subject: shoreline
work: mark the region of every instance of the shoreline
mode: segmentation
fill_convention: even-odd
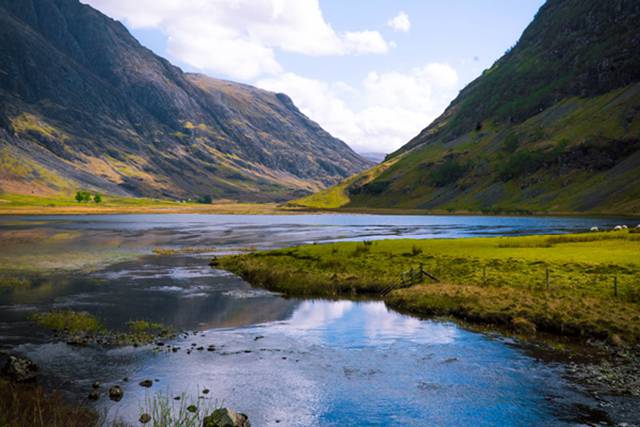
[[[618,218],[622,220],[629,220],[640,224],[640,214],[588,212],[558,212],[538,211],[527,213],[520,213],[505,211],[490,213],[479,211],[436,211],[412,209],[377,208],[355,209],[322,209],[298,207],[289,207],[272,204],[266,204],[222,203],[217,204],[198,206],[173,206],[169,207],[153,206],[144,207],[116,206],[92,206],[88,207],[78,206],[36,207],[24,206],[4,206],[0,203],[0,217],[23,216],[128,215],[155,215],[178,214],[215,215],[363,215],[390,216],[427,216],[492,217],[541,217],[560,218],[564,217],[603,218]]]
[[[640,213],[555,211],[541,211],[521,209],[469,210],[452,210],[401,208],[368,208],[352,207],[330,208],[315,208],[288,202],[239,202],[232,200],[220,200],[210,204],[184,203],[160,199],[128,198],[104,196],[100,205],[92,202],[80,203],[73,201],[71,197],[55,196],[50,197],[28,196],[12,194],[0,194],[0,217],[7,216],[87,215],[180,214],[260,215],[309,215],[328,214],[369,215],[452,216],[520,217],[576,217],[595,218],[612,217],[640,222]]]
[[[453,321],[469,329],[513,337],[534,344],[542,341],[565,352],[571,347],[567,358],[579,360],[572,364],[573,376],[593,391],[613,395],[640,396],[640,386],[632,380],[640,375],[640,316],[635,279],[640,272],[640,260],[635,260],[635,255],[640,248],[640,233],[609,232],[557,236],[551,235],[516,237],[413,240],[405,239],[376,241],[367,243],[347,242],[312,245],[214,258],[210,265],[237,274],[252,285],[281,293],[288,297],[342,299],[366,299],[383,301],[389,309],[422,319],[439,319]],[[422,266],[439,281],[422,277],[418,283],[399,285],[397,279],[407,268]],[[551,270],[549,285],[544,284],[546,267]],[[582,353],[599,354],[580,362]],[[593,262],[594,256],[601,253],[602,262]],[[610,253],[616,245],[625,247],[615,253]],[[611,281],[616,276],[614,289]]]

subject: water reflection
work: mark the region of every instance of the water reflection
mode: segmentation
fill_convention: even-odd
[[[153,247],[214,247],[225,250],[246,246],[269,248],[309,242],[404,237],[448,237],[557,232],[609,226],[620,222],[616,219],[328,215],[292,216],[136,215],[128,216],[104,216],[0,218],[1,265],[17,267],[39,261],[45,266],[95,267],[94,273],[59,272],[40,277],[31,287],[0,289],[0,347],[25,354],[41,365],[44,385],[61,388],[78,401],[84,399],[94,381],[122,385],[126,398],[115,404],[104,397],[96,404],[112,418],[121,417],[135,425],[145,393],[163,391],[172,395],[210,388],[208,399],[215,399],[249,414],[254,425],[320,426],[339,425],[556,425],[572,419],[570,409],[578,403],[594,407],[597,403],[581,395],[561,379],[562,367],[543,364],[500,341],[465,331],[450,323],[423,321],[387,310],[382,302],[306,301],[285,298],[250,286],[235,276],[207,267],[207,255],[161,256],[148,255]],[[122,329],[128,320],[142,319],[164,323],[178,330],[199,331],[169,344],[181,347],[178,352],[155,352],[149,347],[112,349],[74,348],[58,342],[27,320],[34,310],[63,309],[85,310],[99,317],[109,329]],[[150,391],[137,386],[138,381],[148,378],[159,380]],[[185,351],[195,343],[199,346],[215,345],[216,351]],[[98,268],[106,259],[110,266]]]
[[[248,414],[255,425],[319,426],[336,425],[561,425],[557,412],[565,410],[563,401],[581,402],[584,398],[569,387],[558,375],[558,368],[544,365],[497,341],[462,330],[451,324],[417,320],[388,310],[381,303],[361,302],[306,301],[300,303],[287,319],[240,328],[216,328],[175,341],[182,351],[154,354],[147,349],[124,348],[103,352],[90,349],[69,350],[64,344],[26,345],[21,349],[35,360],[44,363],[50,375],[67,377],[66,372],[73,368],[75,378],[69,388],[86,392],[94,380],[123,385],[126,398],[117,405],[104,399],[97,404],[112,417],[133,421],[139,416],[140,404],[150,392],[164,391],[171,396],[187,391],[195,395],[205,387],[212,391],[205,399],[222,401]],[[204,346],[215,345],[217,351],[184,351],[193,343]],[[150,391],[138,386],[137,382],[145,378],[158,379]],[[120,380],[124,375],[131,379],[126,384]]]

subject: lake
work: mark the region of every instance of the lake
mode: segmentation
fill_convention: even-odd
[[[594,225],[606,229],[625,221],[616,218],[440,216],[306,215],[248,216],[218,215],[99,215],[94,216],[0,217],[3,267],[25,269],[33,262],[50,269],[30,288],[0,288],[0,344],[3,350],[24,354],[40,365],[44,385],[62,389],[71,398],[84,402],[93,382],[122,385],[125,398],[116,404],[104,396],[93,405],[110,420],[121,419],[136,426],[144,400],[157,391],[172,397],[184,393],[212,404],[221,403],[248,414],[253,426],[470,425],[571,425],[605,419],[597,401],[567,379],[563,363],[546,361],[509,338],[469,331],[450,322],[418,319],[388,310],[382,302],[287,299],[267,291],[254,288],[236,276],[207,266],[211,253],[230,253],[247,248],[267,249],[305,243],[392,238],[440,238],[555,233],[587,230]],[[190,333],[165,344],[180,347],[177,352],[154,351],[152,346],[114,348],[70,347],[28,321],[32,312],[53,309],[85,310],[99,317],[109,329],[122,330],[128,320],[143,319],[162,323]],[[158,248],[201,248],[192,254],[156,255],[151,250]],[[156,380],[150,390],[137,385],[142,379]]]

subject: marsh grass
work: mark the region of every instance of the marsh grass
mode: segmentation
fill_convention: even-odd
[[[106,328],[99,319],[90,313],[70,310],[62,310],[31,314],[30,319],[40,326],[47,329],[61,333],[72,342],[79,345],[98,344],[114,346],[141,345],[150,343],[157,339],[167,339],[174,336],[174,330],[160,323],[150,322],[146,320],[133,320],[126,323],[127,331],[113,331]]]
[[[566,235],[454,239],[411,240],[405,239],[378,241],[369,244],[349,242],[302,246],[280,250],[217,258],[219,266],[242,276],[251,283],[290,295],[331,297],[372,294],[377,295],[390,288],[396,289],[384,298],[390,305],[408,311],[430,315],[447,315],[478,322],[513,326],[513,320],[518,317],[521,326],[530,321],[539,330],[564,335],[606,338],[617,334],[632,343],[640,340],[640,241],[637,234],[625,231]],[[421,285],[401,290],[401,273],[420,267],[439,278],[442,283]],[[618,284],[617,296],[613,284],[616,279]],[[546,274],[549,270],[549,285],[547,290]]]
[[[147,425],[154,427],[172,427],[176,426],[187,427],[201,427],[203,423],[203,419],[221,406],[218,401],[214,401],[204,398],[193,398],[183,392],[177,400],[166,393],[160,393],[146,396],[144,404],[140,409],[140,415],[147,414],[151,417]]]
[[[15,427],[87,427],[96,426],[98,422],[98,413],[88,408],[67,403],[59,393],[47,393],[39,386],[28,384],[15,384],[0,378],[0,426]]]
[[[97,333],[104,332],[105,329],[101,322],[94,316],[86,312],[75,311],[71,310],[62,310],[58,311],[54,311],[38,313],[34,313],[30,318],[42,327],[55,331],[62,331],[70,333]]]

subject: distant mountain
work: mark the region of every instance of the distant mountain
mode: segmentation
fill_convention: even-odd
[[[351,178],[328,192],[341,188],[344,197],[331,197],[343,206],[354,207],[412,208],[449,210],[613,212],[640,214],[640,2],[625,0],[548,0],[522,35],[517,44],[477,79],[464,88],[442,115],[372,172],[363,173],[361,178]]]
[[[0,0],[0,191],[21,193],[71,192],[81,188],[125,195],[181,198],[200,195],[248,200],[280,200],[322,189],[373,164],[354,153],[344,142],[333,137],[299,111],[288,96],[269,92],[246,85],[185,73],[139,44],[122,24],[75,0]]]
[[[384,161],[387,154],[386,153],[376,152],[359,152],[358,154],[362,157],[372,162],[376,163],[380,163]]]

